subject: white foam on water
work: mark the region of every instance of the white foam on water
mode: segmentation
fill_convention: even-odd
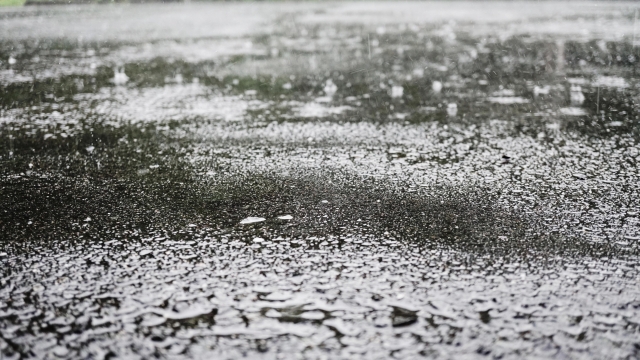
[[[625,79],[621,77],[613,76],[599,76],[593,81],[592,85],[598,87],[607,87],[623,89],[629,87],[629,85]]]
[[[309,102],[296,107],[292,108],[292,111],[295,116],[306,118],[312,118],[316,117],[318,118],[325,117],[333,115],[339,115],[345,112],[354,109],[349,106],[326,106],[320,103],[316,102]]]
[[[585,109],[577,107],[565,107],[559,109],[559,113],[563,115],[572,116],[583,116],[588,114]]]
[[[265,221],[267,219],[260,217],[248,217],[239,222],[241,223],[239,224],[249,224],[261,222]]]
[[[517,104],[522,104],[529,103],[529,100],[521,97],[509,96],[505,96],[503,97],[489,97],[486,99],[490,102],[504,105]]]
[[[119,119],[133,123],[139,123],[160,122],[170,120],[186,120],[195,118],[214,119],[228,122],[233,121],[242,121],[247,111],[263,108],[265,104],[259,100],[246,98],[242,96],[224,95],[217,93],[208,88],[197,83],[191,84],[174,84],[151,88],[131,88],[121,87],[102,89],[99,94],[78,94],[75,99],[89,103],[95,100],[101,100],[93,110],[95,114],[106,115],[111,119]]]

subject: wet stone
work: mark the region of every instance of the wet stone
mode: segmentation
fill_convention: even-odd
[[[417,314],[417,310],[411,310],[398,306],[393,306],[393,311],[391,317],[392,322],[392,326],[397,327],[407,326],[415,323],[418,319]]]

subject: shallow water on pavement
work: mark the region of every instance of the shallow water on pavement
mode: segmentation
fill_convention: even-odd
[[[640,356],[639,217],[639,150],[640,50],[634,33],[635,3],[484,4],[481,10],[472,3],[457,12],[445,3],[377,3],[363,8],[359,3],[334,5],[216,4],[87,6],[2,10],[0,53],[0,206],[0,354],[6,359],[106,358],[309,358],[597,358],[628,359]],[[58,31],[42,32],[42,22]],[[96,22],[109,31],[95,31]]]

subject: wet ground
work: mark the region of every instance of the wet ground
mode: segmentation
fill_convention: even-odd
[[[640,357],[640,169],[640,42],[639,5],[632,3],[386,3],[324,4],[168,4],[0,9],[0,359],[149,359],[209,359],[546,358],[636,359]]]

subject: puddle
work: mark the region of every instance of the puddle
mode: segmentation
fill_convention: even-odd
[[[293,4],[286,8],[270,4],[183,4],[9,9],[1,15],[0,27],[8,40],[0,41],[0,230],[4,235],[0,259],[0,358],[346,358],[578,357],[627,358],[637,356],[639,221],[637,174],[639,129],[637,55],[631,43],[633,24],[629,6],[612,3],[595,8],[568,4],[467,5],[454,11],[449,4],[378,4],[365,10],[361,4]]]

